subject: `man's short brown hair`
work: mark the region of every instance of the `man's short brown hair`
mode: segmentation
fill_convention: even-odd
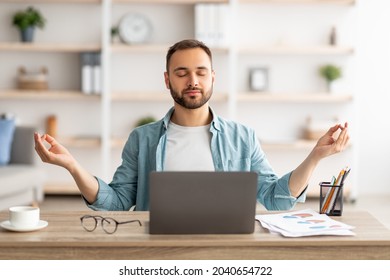
[[[200,48],[204,50],[209,57],[210,58],[211,66],[212,64],[212,54],[210,50],[203,42],[193,39],[187,39],[180,41],[171,46],[168,51],[166,57],[166,70],[169,74],[169,66],[170,60],[172,56],[176,51],[189,49]]]

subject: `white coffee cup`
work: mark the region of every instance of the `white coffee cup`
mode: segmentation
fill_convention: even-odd
[[[40,218],[40,210],[38,207],[26,206],[15,206],[9,208],[9,218],[10,224],[16,228],[30,228],[35,226],[39,224]]]

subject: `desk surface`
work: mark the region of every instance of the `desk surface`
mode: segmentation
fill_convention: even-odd
[[[390,259],[390,230],[385,227],[367,212],[345,212],[343,217],[333,217],[337,220],[355,226],[356,236],[328,236],[289,238],[271,234],[256,222],[254,234],[226,235],[148,235],[149,212],[104,212],[78,211],[76,212],[41,212],[41,219],[49,222],[48,227],[34,232],[11,232],[0,228],[0,259],[351,259]],[[80,217],[85,214],[93,214],[116,218],[119,222],[131,219],[141,219],[143,226],[141,227],[133,223],[120,225],[116,233],[110,235],[105,233],[100,226],[93,232],[88,232],[83,229],[80,223]],[[4,211],[0,213],[0,221],[8,220],[8,212]]]

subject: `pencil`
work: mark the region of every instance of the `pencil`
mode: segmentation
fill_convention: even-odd
[[[331,187],[331,189],[329,191],[329,195],[327,195],[325,202],[321,210],[321,213],[328,213],[328,209],[333,196],[336,189],[336,187]],[[345,172],[346,168],[343,168],[340,172],[333,186],[337,186],[340,182]]]

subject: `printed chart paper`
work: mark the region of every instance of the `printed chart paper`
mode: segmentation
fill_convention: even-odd
[[[325,214],[320,214],[315,211],[310,209],[302,210],[290,212],[274,214],[266,214],[256,215],[255,218],[260,222],[263,227],[268,229],[272,233],[278,233],[284,236],[289,237],[314,236],[315,235],[355,235],[355,233],[351,231],[354,227],[332,219]]]

